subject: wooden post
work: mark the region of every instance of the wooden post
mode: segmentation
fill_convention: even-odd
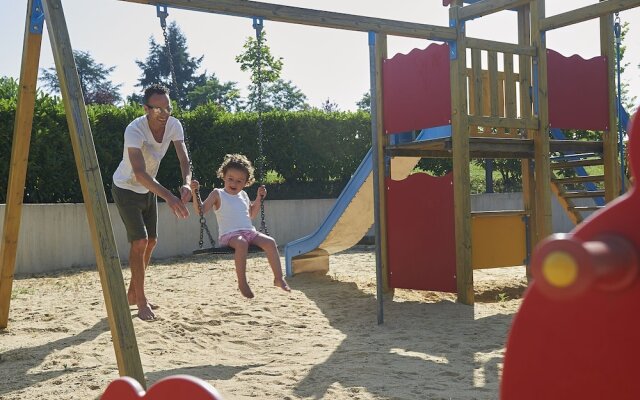
[[[372,160],[374,203],[374,217],[375,221],[377,294],[378,300],[378,324],[383,324],[383,293],[392,292],[388,278],[388,253],[386,211],[385,155],[384,150],[388,141],[384,131],[383,110],[383,78],[382,74],[383,62],[387,57],[387,36],[383,34],[370,32],[369,36],[370,56],[371,102],[372,144],[373,149]]]
[[[535,206],[535,181],[533,173],[533,162],[529,159],[521,159],[523,194],[523,208],[528,218],[528,239],[527,248],[531,250],[536,236],[535,221],[536,217]],[[520,114],[521,118],[532,118],[532,101],[530,91],[532,88],[532,81],[531,77],[532,67],[531,65],[532,57],[520,55],[519,60],[520,88]],[[530,5],[524,5],[518,12],[518,43],[523,46],[531,46]],[[529,139],[533,137],[532,132],[527,130],[523,136]],[[529,265],[526,265],[527,277],[531,277]]]
[[[64,105],[84,200],[104,296],[106,308],[119,370],[121,376],[130,376],[145,386],[145,381],[125,289],[119,258],[111,225],[101,176],[85,105],[73,55],[62,7],[61,0],[43,0],[46,21]]]
[[[616,55],[614,47],[614,42],[613,19],[612,15],[607,15],[600,18],[600,41],[601,55],[605,56],[607,61],[608,100],[609,114],[608,129],[603,132],[603,153],[605,201],[610,202],[620,194],[621,183],[620,178],[620,173],[618,161],[618,132],[616,98],[615,68],[616,62]]]
[[[462,1],[457,1],[450,7],[450,18],[451,24],[455,24],[458,35],[456,42],[450,44],[457,47],[455,51],[456,55],[451,60],[452,121],[453,178],[455,225],[456,255],[457,292],[457,300],[464,304],[474,304],[473,273],[471,261],[471,215],[470,192],[470,179],[469,126],[467,104],[467,83],[466,52],[464,26],[458,15]]]
[[[42,32],[31,32],[31,15],[42,11],[34,10],[34,0],[28,0],[24,37],[20,80],[13,136],[3,233],[0,251],[1,272],[0,277],[0,329],[7,328],[15,266],[27,167],[36,93],[37,79],[41,45]]]
[[[531,6],[532,41],[537,49],[537,64],[536,68],[538,79],[537,95],[539,128],[534,137],[535,182],[536,216],[536,236],[534,240],[536,244],[552,233],[551,184],[550,155],[549,121],[548,104],[547,64],[546,33],[540,29],[540,22],[545,16],[545,0],[532,0]]]

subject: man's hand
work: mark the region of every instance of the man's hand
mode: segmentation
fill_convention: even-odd
[[[175,216],[182,219],[186,219],[189,215],[189,211],[180,199],[179,200],[176,196],[172,196],[166,200],[168,204]]]
[[[191,199],[191,188],[188,184],[184,184],[186,185],[181,186],[180,191],[181,200],[183,204],[184,204],[188,203]]]

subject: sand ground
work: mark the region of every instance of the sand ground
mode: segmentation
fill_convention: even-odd
[[[150,323],[133,318],[144,371],[150,384],[164,377],[177,374],[189,374],[203,379],[215,386],[226,399],[497,399],[507,331],[526,285],[523,267],[475,271],[476,306],[458,305],[451,294],[397,290],[393,299],[384,302],[385,324],[376,324],[375,269],[373,247],[360,246],[332,257],[329,275],[302,274],[289,280],[293,290],[290,295],[271,286],[273,278],[263,255],[251,255],[248,265],[250,283],[257,298],[244,300],[237,289],[232,257],[204,256],[155,261],[149,271],[147,280],[148,296],[161,307],[158,320]],[[98,275],[94,268],[17,279],[14,284],[8,330],[0,331],[0,399],[96,399],[118,374]],[[124,269],[125,282],[129,279],[129,269]]]

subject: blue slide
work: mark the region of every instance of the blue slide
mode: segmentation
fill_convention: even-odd
[[[345,187],[327,216],[315,232],[307,236],[288,243],[285,247],[285,260],[287,276],[291,276],[295,273],[314,271],[328,271],[328,255],[350,248],[359,242],[369,230],[374,222],[372,156],[370,149],[354,174]],[[402,179],[409,175],[420,159],[419,157],[398,157],[391,160],[392,179]],[[422,131],[416,140],[446,136],[450,136],[450,126],[446,126]],[[407,135],[400,134],[392,136],[396,143],[403,140]]]

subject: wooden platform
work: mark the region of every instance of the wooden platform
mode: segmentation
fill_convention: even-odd
[[[532,139],[521,139],[517,138],[511,139],[483,137],[471,137],[469,141],[470,154],[471,158],[501,158],[524,159],[532,159],[534,155],[534,143]],[[403,144],[392,145],[386,147],[386,155],[394,157],[452,158],[452,143],[451,138],[447,137]],[[603,153],[603,145],[601,141],[561,140],[550,140],[550,152],[571,153]]]

